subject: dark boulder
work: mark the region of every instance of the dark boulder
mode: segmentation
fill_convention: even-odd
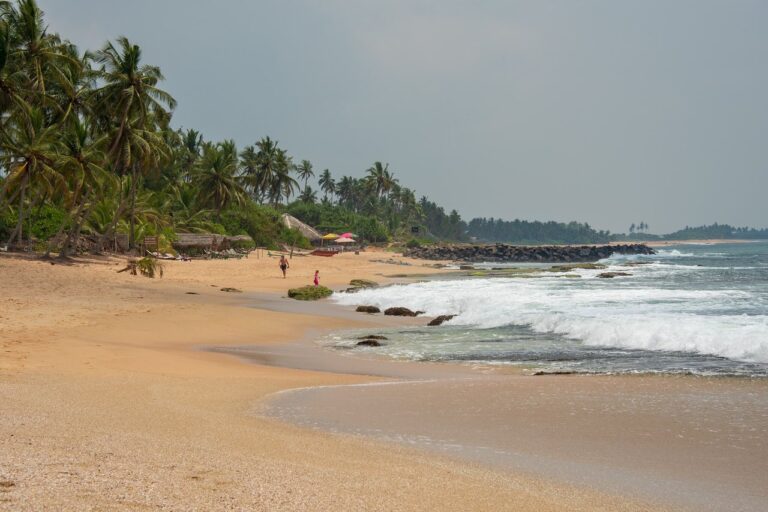
[[[367,339],[357,342],[356,346],[366,346],[377,347],[382,346],[380,342],[374,339]]]
[[[392,307],[385,310],[384,314],[388,316],[404,316],[413,317],[417,316],[417,313],[407,308],[403,307]]]
[[[426,325],[431,326],[438,326],[447,321],[450,320],[456,316],[457,315],[440,315],[432,320]]]
[[[629,276],[633,275],[631,273],[623,272],[604,272],[599,274],[595,277],[602,278],[612,278],[622,276]]]
[[[365,305],[361,305],[356,308],[356,312],[360,312],[372,314],[381,312],[379,308],[375,306]]]

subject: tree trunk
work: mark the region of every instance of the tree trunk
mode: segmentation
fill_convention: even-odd
[[[136,166],[133,164],[131,175],[130,201],[129,212],[129,234],[128,247],[129,251],[135,249],[135,204],[137,189],[137,177]]]
[[[87,192],[81,196],[81,202],[72,218],[72,223],[65,239],[59,252],[59,257],[64,258],[68,257],[73,240],[78,240],[80,228],[85,219],[90,212],[93,204],[93,201],[85,213],[83,211],[88,203],[88,194]],[[55,238],[58,238],[63,231],[65,224],[62,224],[62,228]],[[52,251],[52,246],[49,244],[48,252]]]
[[[104,250],[104,244],[106,240],[113,236],[120,218],[125,210],[125,203],[122,185],[122,180],[120,180],[120,188],[119,193],[120,201],[111,224],[105,232],[99,239],[97,246],[96,251],[100,252]]]
[[[18,235],[18,241],[21,241],[23,236],[23,231],[24,203],[26,196],[26,190],[29,178],[28,172],[26,173],[20,189],[18,215],[17,226],[11,234],[6,246],[10,246],[15,240]]]

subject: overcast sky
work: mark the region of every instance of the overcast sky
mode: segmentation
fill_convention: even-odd
[[[291,0],[39,0],[51,28],[84,48],[95,49],[121,34],[143,47],[145,62],[160,66],[167,78],[164,87],[178,99],[174,125],[201,130],[208,139],[234,138],[240,147],[269,134],[298,159],[309,159],[317,169],[359,176],[376,160],[386,161],[401,183],[470,219],[475,216],[588,222],[598,228],[625,232],[631,222],[647,221],[654,233],[714,222],[768,227],[768,2],[756,0],[571,1],[479,2],[396,0],[383,1]]]

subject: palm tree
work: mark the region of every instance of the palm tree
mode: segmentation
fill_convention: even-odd
[[[49,194],[63,181],[61,175],[53,166],[57,158],[56,148],[57,140],[56,126],[46,126],[44,113],[41,109],[22,103],[23,109],[15,114],[12,121],[0,133],[0,164],[9,171],[4,186],[11,187],[10,203],[18,196],[18,217],[16,229],[12,232],[8,242],[9,246],[15,239],[22,240],[24,215],[27,199],[27,192],[33,189]],[[35,196],[29,202],[28,211],[32,211],[35,201]]]
[[[384,165],[380,162],[376,161],[373,166],[366,170],[367,174],[366,180],[378,196],[386,195],[397,182],[397,181],[388,170],[388,164]]]
[[[277,147],[274,162],[274,173],[267,185],[268,194],[270,201],[274,204],[279,204],[284,196],[287,202],[298,186],[297,182],[290,174],[294,169],[292,159],[285,150]]]
[[[98,138],[92,137],[92,131],[86,121],[81,121],[74,116],[70,127],[62,138],[61,148],[58,159],[58,166],[65,172],[71,194],[70,203],[70,228],[59,253],[61,257],[68,257],[72,242],[78,238],[85,220],[96,203],[94,195],[98,193],[107,174],[104,168],[105,156],[102,148],[106,138],[103,134]],[[66,226],[66,220],[60,228],[60,233]]]
[[[12,29],[12,54],[29,67],[30,72],[28,76],[29,84],[29,90],[40,94],[40,101],[46,94],[46,77],[49,73],[49,67],[54,68],[63,62],[71,58],[66,52],[62,51],[60,38],[56,35],[48,34],[43,17],[43,13],[39,8],[35,0],[18,0],[16,9],[12,8],[9,3],[5,1],[5,6],[0,12],[4,12],[8,19],[8,24]]]
[[[329,195],[333,196],[336,191],[336,185],[333,179],[329,170],[325,169],[320,176],[319,183],[320,187],[324,194],[324,199],[327,200]]]
[[[304,180],[304,187],[306,190],[307,186],[308,180],[314,176],[313,166],[310,161],[305,159],[296,167],[296,171],[298,178]]]
[[[12,36],[10,24],[4,18],[9,16],[2,16],[3,9],[0,6],[0,123],[6,113],[13,105],[18,103],[22,99],[23,83],[26,75],[21,67],[17,65],[18,59],[14,59],[12,55]]]
[[[244,202],[246,194],[238,179],[238,163],[237,152],[233,141],[226,141],[217,145],[209,144],[204,145],[202,158],[196,176],[195,184],[199,191],[200,197],[203,203],[210,205],[215,209],[217,217],[220,217],[222,210],[233,203],[240,204]]]
[[[253,156],[247,147],[245,157],[250,160],[244,167],[244,180],[253,195],[257,200],[262,201],[265,197],[269,197],[272,184],[278,173],[279,162],[278,154],[279,152],[278,143],[267,136],[263,138],[256,143],[258,150]]]
[[[336,192],[339,199],[339,203],[341,203],[348,207],[349,207],[354,195],[355,181],[353,177],[347,176],[343,176],[336,186]]]
[[[299,197],[300,202],[310,203],[314,204],[317,200],[317,196],[310,186],[306,186],[302,192]]]
[[[163,140],[152,136],[152,130],[167,123],[170,114],[164,109],[172,110],[177,105],[172,96],[156,86],[164,77],[157,66],[141,65],[141,49],[136,45],[132,45],[125,36],[117,39],[118,47],[109,42],[96,55],[96,61],[102,65],[101,71],[104,84],[96,93],[96,109],[102,120],[107,125],[110,136],[108,155],[113,161],[116,172],[121,175],[130,172],[131,180],[129,217],[130,221],[129,248],[133,248],[135,243],[134,225],[135,221],[134,208],[139,179],[147,169],[147,165],[158,160],[158,153],[168,153]],[[138,151],[140,158],[133,156]]]

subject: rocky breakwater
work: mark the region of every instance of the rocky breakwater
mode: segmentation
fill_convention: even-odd
[[[406,250],[405,256],[416,258],[432,260],[446,260],[472,262],[589,262],[609,257],[614,254],[656,254],[653,249],[643,244],[604,245],[596,246],[525,246],[502,244],[472,245],[460,245],[439,245],[418,247]]]

